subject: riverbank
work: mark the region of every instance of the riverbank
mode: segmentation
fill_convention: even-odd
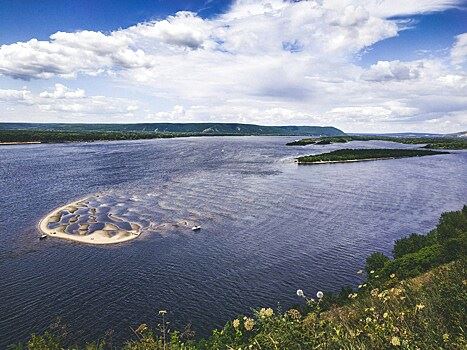
[[[107,222],[100,224],[101,228],[92,229],[99,224],[97,220],[97,209],[88,204],[88,198],[84,198],[60,207],[52,211],[41,220],[38,225],[41,232],[51,237],[74,241],[82,243],[100,245],[122,243],[137,238],[141,233],[141,226],[130,221],[131,230],[126,230],[117,226],[117,223]],[[115,221],[124,221],[119,218]]]
[[[39,141],[31,141],[21,142],[17,141],[19,142],[0,142],[0,146],[16,145],[20,145],[37,144],[41,144],[41,142]]]

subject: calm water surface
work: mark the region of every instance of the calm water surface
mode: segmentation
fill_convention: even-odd
[[[350,147],[345,145],[285,147],[288,137],[211,137],[103,143],[11,146],[0,147],[0,349],[13,342],[26,339],[30,333],[43,331],[59,315],[70,328],[70,340],[81,342],[98,338],[109,329],[114,329],[116,342],[132,337],[128,326],[157,323],[157,310],[167,309],[173,325],[180,327],[191,322],[198,335],[205,335],[213,328],[242,313],[248,313],[251,308],[280,305],[288,307],[300,302],[294,293],[298,287],[311,294],[319,290],[335,291],[346,285],[354,285],[360,282],[355,272],[362,267],[366,256],[375,250],[389,253],[394,240],[413,232],[425,232],[433,228],[442,211],[460,209],[467,200],[467,152],[456,152],[446,155],[358,163],[302,166],[293,163],[294,156]],[[145,232],[136,240],[113,246],[92,246],[53,239],[38,241],[37,222],[54,208],[94,193],[121,199],[131,212],[145,222]],[[201,224],[203,229],[197,233],[174,225],[162,233],[151,229],[163,222],[171,224],[188,218]],[[386,142],[351,142],[353,148],[394,147],[413,147]]]

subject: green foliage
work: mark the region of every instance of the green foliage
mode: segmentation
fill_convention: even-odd
[[[373,274],[375,270],[379,270],[383,268],[385,264],[389,262],[389,258],[387,257],[383,254],[379,252],[375,252],[370,255],[366,260],[366,269],[367,273],[372,274]]]
[[[303,146],[311,144],[324,145],[334,143],[344,143],[352,141],[364,141],[377,140],[401,143],[404,144],[411,144],[424,145],[423,148],[436,149],[467,149],[467,138],[439,137],[401,137],[379,136],[343,136],[331,137],[309,138],[287,143],[288,146]]]
[[[341,149],[330,152],[321,154],[299,157],[297,161],[301,164],[327,162],[337,162],[355,160],[384,159],[387,158],[416,157],[422,156],[442,154],[447,153],[438,151],[414,149]]]
[[[393,254],[396,259],[401,257],[406,254],[413,253],[419,250],[427,245],[430,237],[424,235],[420,235],[414,233],[407,237],[403,238],[396,241],[393,249]]]
[[[168,138],[184,136],[190,136],[185,134],[176,134],[153,132],[141,132],[119,131],[107,131],[103,132],[99,131],[62,131],[40,130],[8,130],[6,131],[0,130],[0,143],[19,142],[61,143],[64,142],[80,142],[103,141],[128,140],[163,138]]]
[[[436,228],[430,232],[426,236],[415,234],[410,236],[396,241],[394,247],[394,260],[384,259],[382,253],[373,253],[367,260],[367,271],[374,270],[376,275],[380,275],[380,281],[388,279],[390,275],[394,273],[400,277],[412,277],[426,271],[431,268],[453,260],[466,257],[467,245],[467,206],[464,206],[462,210],[443,213]]]

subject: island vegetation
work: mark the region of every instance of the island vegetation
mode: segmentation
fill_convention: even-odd
[[[342,149],[320,154],[304,156],[297,158],[299,164],[319,164],[324,163],[347,162],[372,160],[385,159],[426,156],[431,155],[448,154],[448,152],[419,149]]]
[[[407,144],[423,145],[422,148],[435,149],[467,149],[467,138],[463,137],[401,137],[379,136],[338,136],[334,137],[326,137],[306,138],[287,143],[288,146],[304,146],[312,144],[319,145],[323,145],[335,143],[346,143],[352,141],[365,141],[376,140],[393,142]]]
[[[337,294],[297,289],[298,305],[288,310],[274,309],[270,307],[261,308],[246,316],[240,316],[230,321],[221,329],[214,330],[211,336],[205,339],[193,339],[193,331],[168,331],[166,311],[161,310],[158,317],[162,319],[156,328],[143,324],[133,328],[135,339],[128,340],[122,347],[128,350],[168,349],[172,350],[205,349],[340,349],[465,349],[467,345],[465,334],[467,300],[466,287],[467,205],[461,210],[442,214],[437,227],[425,235],[414,234],[396,241],[393,250],[393,259],[377,251],[368,257],[365,268],[355,273],[362,279],[357,289],[344,288]],[[112,349],[112,340],[108,338],[82,346],[67,344],[66,334],[61,327],[55,327],[41,335],[32,335],[26,344],[15,345],[12,349],[42,350],[47,349]]]
[[[107,141],[128,140],[154,139],[159,138],[170,138],[188,136],[194,136],[191,134],[171,133],[149,132],[121,131],[66,131],[44,130],[0,130],[0,144],[23,143],[54,143],[77,142]]]

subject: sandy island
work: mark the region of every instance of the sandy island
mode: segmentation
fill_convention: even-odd
[[[128,241],[137,238],[141,233],[141,226],[136,223],[128,222],[132,230],[126,230],[118,227],[115,223],[126,222],[125,220],[112,214],[107,215],[108,221],[103,222],[103,228],[90,231],[90,226],[98,223],[96,219],[96,208],[92,207],[88,204],[89,198],[84,198],[58,208],[51,212],[39,222],[39,227],[40,231],[49,236],[85,243],[102,245],[103,244],[113,244]],[[70,232],[70,225],[78,226],[73,232]],[[83,213],[72,215],[79,210]]]
[[[361,159],[341,160],[337,160],[319,161],[309,162],[303,161],[299,161],[297,160],[296,162],[301,165],[305,165],[309,164],[310,165],[323,164],[342,163],[359,162],[363,162],[381,160],[397,159],[404,158],[408,158],[406,157],[386,157],[382,158],[371,158]]]

